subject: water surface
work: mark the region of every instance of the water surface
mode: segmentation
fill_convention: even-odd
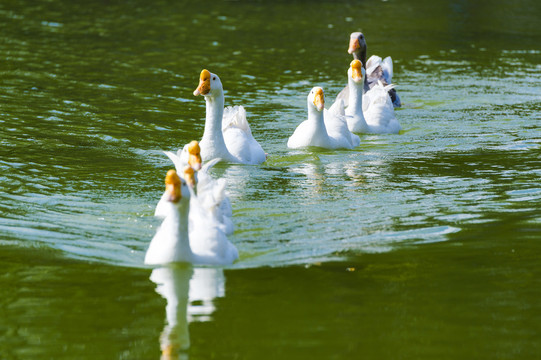
[[[0,263],[4,270],[0,276],[0,358],[5,359],[135,359],[160,358],[160,346],[170,341],[185,349],[182,358],[252,359],[438,358],[534,358],[540,351],[537,339],[541,321],[539,270],[541,229],[540,41],[539,4],[533,1],[479,3],[411,1],[403,3],[393,1],[339,2],[208,3],[19,1],[0,4],[2,86],[0,90]],[[225,177],[233,204],[236,231],[230,238],[240,251],[240,260],[226,269],[177,269],[151,276],[152,270],[142,265],[144,253],[159,223],[151,214],[163,190],[163,176],[172,165],[161,150],[174,150],[203,135],[204,100],[192,96],[202,67],[219,74],[226,90],[226,105],[245,105],[253,133],[270,156],[262,166],[216,165],[212,176]],[[360,29],[366,34],[369,54],[393,55],[397,88],[405,106],[395,112],[404,130],[398,135],[362,135],[360,146],[352,151],[287,150],[286,140],[306,115],[306,96],[312,86],[322,85],[330,102],[345,84],[350,57],[346,52],[349,33]]]

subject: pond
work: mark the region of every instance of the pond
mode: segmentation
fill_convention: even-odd
[[[541,130],[541,31],[537,23],[541,5],[532,0],[471,3],[462,1],[277,1],[273,2],[225,1],[213,3],[122,1],[21,1],[0,3],[1,52],[0,189],[0,359],[272,359],[431,358],[532,359],[541,351],[537,338],[541,328]],[[193,268],[153,269],[142,264],[146,249],[160,222],[152,213],[163,191],[163,176],[173,165],[162,151],[174,151],[204,133],[205,101],[192,95],[204,67],[219,75],[224,85],[226,105],[244,105],[253,134],[268,154],[267,162],[253,166],[218,163],[211,171],[213,178],[225,178],[233,207],[234,233],[228,238],[239,250],[240,260],[225,268]],[[322,86],[328,99],[334,99],[347,82],[349,33],[362,30],[367,37],[368,55],[393,56],[395,84],[404,105],[395,111],[403,129],[399,135],[361,135],[361,145],[352,150],[289,150],[285,143],[298,124],[307,118],[306,97],[312,86]],[[169,356],[160,349],[177,349]]]

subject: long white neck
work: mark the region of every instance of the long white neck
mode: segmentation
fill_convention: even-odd
[[[349,104],[345,111],[347,117],[348,127],[352,132],[368,132],[368,127],[363,112],[363,83],[356,83],[352,78],[350,74],[348,74],[349,100]]]
[[[222,123],[224,107],[224,97],[223,93],[220,93],[216,96],[205,96],[206,106],[206,116],[204,133],[201,142],[200,141],[202,159],[205,161],[220,157],[221,158],[228,157],[227,155],[231,156],[226,146],[222,131]]]
[[[350,91],[349,92],[349,104],[346,110],[346,115],[360,115],[364,118],[362,110],[363,108],[362,98],[363,92],[363,83],[357,83],[348,75],[349,80],[348,81]]]
[[[311,145],[316,146],[320,146],[325,147],[330,140],[328,135],[324,120],[324,111],[319,111],[309,104],[308,109],[308,119],[307,121],[311,123],[311,129],[313,129],[313,133],[307,135],[311,136]]]
[[[175,206],[176,209],[169,214],[165,219],[161,227],[168,227],[168,228],[174,236],[175,243],[174,250],[174,262],[193,262],[194,255],[190,246],[188,225],[189,223],[189,199],[186,199],[188,203],[183,206]],[[186,201],[185,199],[180,201]]]

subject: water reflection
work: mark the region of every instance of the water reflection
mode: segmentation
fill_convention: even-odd
[[[156,292],[166,299],[166,323],[160,337],[160,346],[162,353],[161,359],[189,359],[188,351],[190,346],[189,323],[195,321],[210,321],[215,310],[214,299],[225,295],[225,277],[222,268],[195,268],[187,265],[157,268],[152,271],[150,278],[156,285]]]

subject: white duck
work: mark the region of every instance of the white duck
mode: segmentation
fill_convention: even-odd
[[[346,117],[349,129],[355,133],[370,133],[374,134],[389,133],[398,133],[401,128],[395,116],[393,106],[387,93],[389,86],[385,87],[380,83],[363,95],[365,71],[361,64],[360,60],[353,60],[350,65],[348,72],[349,105],[345,110]]]
[[[296,129],[287,142],[288,147],[294,149],[312,146],[330,149],[340,149],[338,148],[352,149],[360,144],[360,138],[348,130],[347,124],[343,115],[333,109],[328,111],[324,110],[324,93],[322,87],[314,87],[307,96],[308,115],[308,119],[302,122]]]
[[[210,168],[216,164],[221,159],[215,159],[208,162],[203,166],[200,154],[201,150],[198,141],[193,141],[188,144],[176,154],[168,151],[164,152],[171,160],[175,165],[177,173],[181,173],[186,166],[189,166],[196,171],[194,176],[195,180],[194,190],[197,194],[198,201],[223,225],[226,235],[231,235],[234,231],[234,226],[232,220],[232,208],[230,200],[225,189],[226,183],[224,179],[220,179],[214,180],[208,172]],[[161,217],[165,217],[168,208],[167,203],[167,196],[165,193],[157,206],[155,212],[155,216]],[[186,163],[183,159],[188,159]]]
[[[241,106],[228,107],[224,109],[224,98],[223,87],[219,77],[205,69],[200,73],[200,84],[194,92],[195,96],[202,95],[205,97],[206,105],[206,117],[204,133],[200,143],[201,149],[201,156],[204,161],[220,158],[228,162],[246,164],[260,164],[266,160],[266,155],[260,144],[256,141],[251,132],[246,116],[245,109]]]
[[[227,238],[220,223],[210,216],[206,210],[197,202],[191,202],[190,199],[196,196],[192,189],[186,184],[195,182],[192,169],[188,167],[184,174],[185,179],[180,179],[175,170],[169,170],[165,179],[168,209],[166,212],[166,216],[151,242],[145,256],[145,264],[152,265],[164,265],[174,263],[189,263],[197,265],[228,265],[234,262],[238,257],[238,252],[236,248]],[[193,211],[194,215],[190,216]]]

